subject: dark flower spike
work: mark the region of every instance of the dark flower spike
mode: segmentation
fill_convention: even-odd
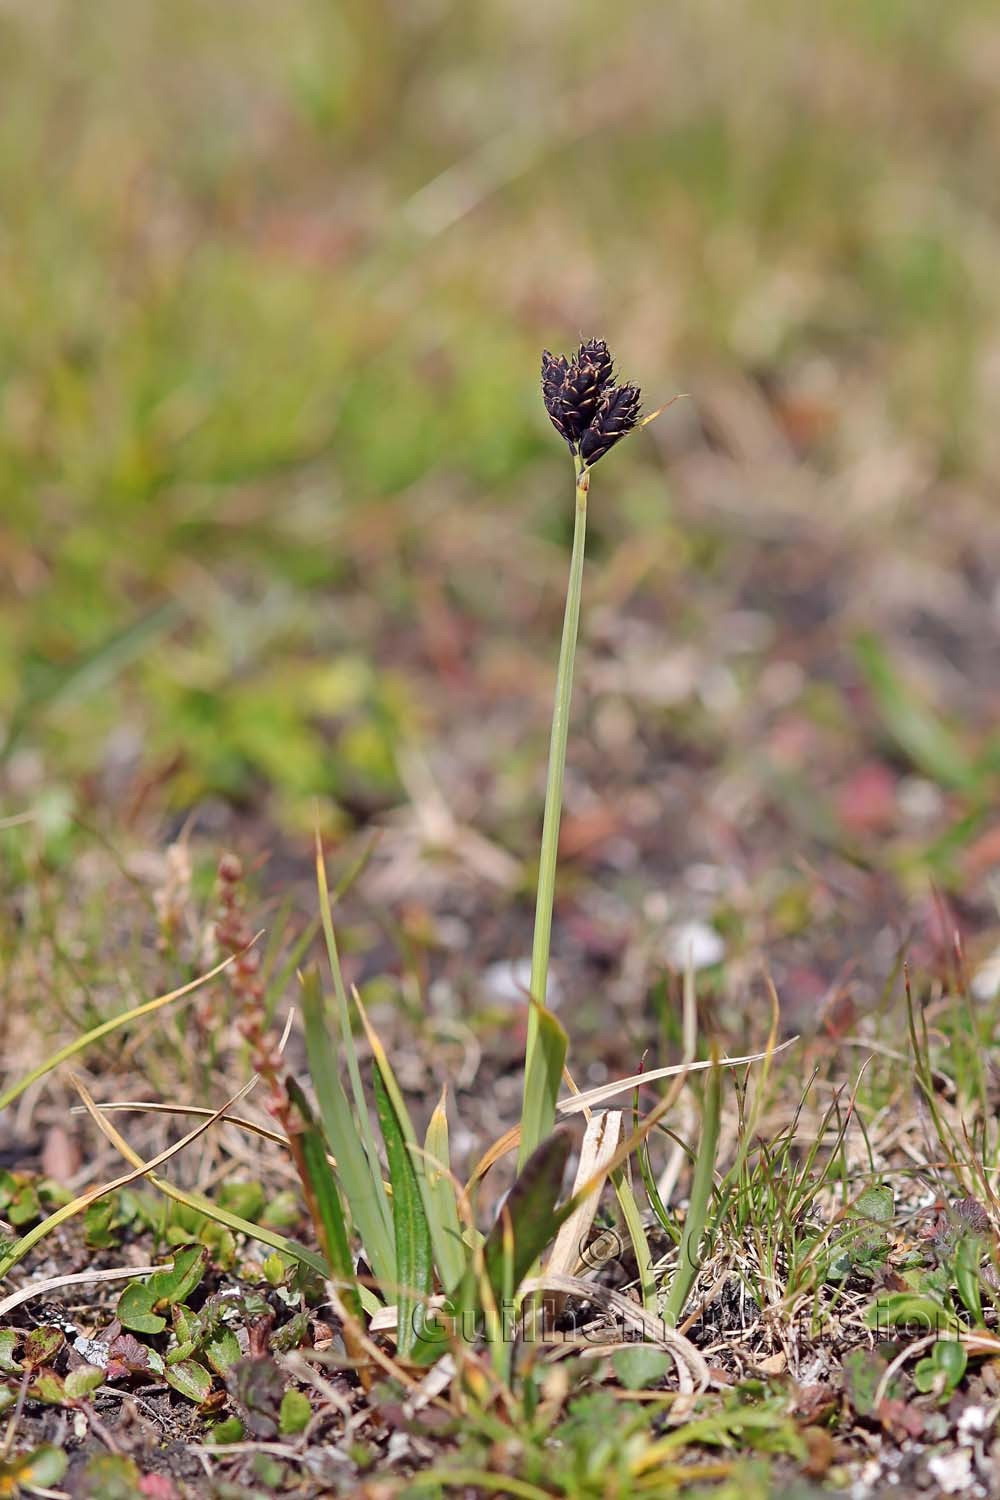
[[[641,409],[640,391],[637,386],[627,384],[619,387],[612,387],[605,391],[592,424],[583,434],[580,445],[580,456],[588,466],[592,466],[616,443],[636,427]]]
[[[558,432],[572,445],[572,439],[568,436],[563,419],[563,401],[562,390],[568,370],[568,361],[565,356],[553,356],[547,349],[542,353],[541,380],[544,404],[552,422]]]
[[[573,452],[589,468],[618,441],[637,425],[640,409],[640,391],[633,385],[615,386],[613,360],[605,340],[592,339],[582,343],[573,361],[544,350],[542,358],[542,388],[544,403],[553,424]]]
[[[593,339],[580,344],[576,362],[581,365],[588,365],[594,368],[597,374],[599,391],[602,392],[614,382],[614,369],[613,360],[606,342],[600,339]]]
[[[563,417],[566,434],[574,441],[578,441],[595,417],[602,392],[598,371],[595,366],[574,361],[569,368],[562,389]]]

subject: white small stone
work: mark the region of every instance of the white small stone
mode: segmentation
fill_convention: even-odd
[[[991,1001],[1000,991],[1000,948],[997,948],[979,967],[973,975],[970,982],[971,993],[977,1001]]]
[[[882,1476],[882,1466],[877,1458],[871,1458],[861,1468],[859,1477],[852,1485],[849,1492],[852,1500],[870,1500],[872,1489]]]
[[[971,1442],[987,1431],[992,1425],[994,1418],[986,1406],[979,1405],[969,1405],[960,1413],[957,1426],[960,1440]]]
[[[928,1461],[928,1469],[942,1491],[947,1494],[958,1493],[969,1487],[972,1481],[971,1466],[971,1455],[967,1449],[955,1449],[948,1453],[932,1455]]]
[[[74,1350],[79,1353],[85,1362],[106,1370],[109,1360],[109,1353],[107,1344],[99,1340],[79,1336],[74,1341]]]
[[[437,1017],[453,1017],[459,1013],[458,997],[453,982],[443,977],[439,977],[431,981],[428,990],[428,1001],[430,1008]]]
[[[666,942],[666,956],[669,963],[678,971],[685,971],[689,965],[696,971],[720,963],[725,955],[725,944],[719,933],[707,923],[697,920],[691,920],[679,924],[668,932]]]
[[[531,968],[531,957],[523,957],[510,960],[500,960],[489,965],[482,974],[482,987],[488,999],[494,1003],[513,1005],[526,1003],[530,994]],[[556,976],[549,971],[547,1004],[550,1009],[558,1009],[562,996],[561,987]]]
[[[460,917],[444,915],[437,919],[435,929],[435,935],[441,946],[451,951],[460,952],[467,948],[470,942],[470,930],[467,922]]]
[[[409,1435],[403,1432],[395,1431],[390,1435],[386,1453],[386,1462],[390,1465],[409,1458],[412,1452],[412,1441]]]
[[[906,776],[899,781],[896,791],[897,802],[904,817],[915,823],[925,823],[932,822],[941,814],[944,804],[943,795],[939,787],[929,780],[918,776]]]
[[[716,665],[704,672],[699,681],[698,687],[699,697],[709,712],[724,718],[729,716],[737,710],[741,701],[739,685],[735,676],[726,666]]]

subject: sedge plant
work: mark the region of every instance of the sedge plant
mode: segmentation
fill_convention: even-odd
[[[624,436],[641,424],[639,388],[615,380],[612,357],[603,339],[582,343],[573,358],[542,354],[542,395],[548,415],[571,451],[575,480],[574,535],[555,692],[537,886],[523,1100],[519,1127],[488,1151],[464,1189],[451,1174],[444,1094],[422,1142],[418,1139],[388,1057],[355,992],[353,1008],[344,985],[323,859],[317,847],[317,875],[321,915],[333,985],[332,1015],[317,972],[304,975],[302,995],[308,1059],[326,1142],[337,1164],[334,1172],[322,1151],[314,1150],[308,1164],[297,1151],[299,1171],[317,1171],[330,1181],[306,1184],[306,1198],[321,1216],[319,1235],[340,1283],[354,1286],[348,1236],[353,1225],[370,1272],[353,1307],[383,1329],[394,1323],[399,1358],[422,1363],[440,1351],[439,1310],[454,1342],[483,1337],[492,1348],[494,1372],[504,1381],[510,1373],[509,1311],[519,1309],[525,1284],[563,1223],[576,1235],[591,1222],[601,1186],[610,1177],[640,1269],[643,1299],[647,1312],[664,1311],[628,1169],[629,1158],[671,1103],[671,1095],[629,1134],[621,1129],[585,1168],[586,1150],[570,1198],[559,1201],[571,1140],[565,1127],[554,1128],[568,1038],[546,1003],[559,837],[575,654],[581,604],[588,499],[592,467]],[[695,1261],[715,1155],[719,1106],[718,1068],[713,1069],[696,1180],[698,1211],[690,1216],[684,1240],[688,1263]],[[517,1145],[518,1176],[491,1231],[484,1237],[475,1223],[473,1188],[490,1164]],[[386,1191],[354,1041],[352,1010],[360,1019],[373,1060],[372,1088],[389,1181]],[[553,1278],[576,1268],[563,1235],[549,1260]],[[687,1276],[674,1282],[665,1312],[674,1322],[691,1284]],[[294,1101],[307,1141],[316,1125],[299,1090]]]
[[[547,1011],[546,1004],[560,824],[575,658],[581,603],[591,469],[618,441],[640,424],[641,392],[635,384],[616,384],[613,360],[605,340],[593,339],[581,344],[574,359],[542,352],[542,395],[549,418],[570,449],[575,473],[575,511],[573,543],[555,692],[537,886],[530,980],[530,1008],[526,1046],[519,1165],[523,1167],[532,1150],[552,1127],[566,1053],[566,1035]]]
[[[637,386],[617,383],[607,344],[595,339],[582,343],[574,357],[542,355],[542,393],[548,415],[570,449],[575,475],[575,527],[554,702],[538,878],[520,1125],[487,1150],[465,1185],[452,1172],[444,1091],[423,1137],[418,1136],[388,1055],[356,990],[349,996],[341,965],[324,860],[317,840],[316,862],[319,908],[333,990],[329,994],[317,966],[299,974],[311,1097],[285,1069],[280,1048],[267,1030],[272,1009],[259,981],[250,986],[241,1028],[268,1093],[268,1104],[297,1171],[321,1255],[171,1185],[157,1170],[179,1147],[147,1162],[137,1155],[78,1084],[83,1104],[131,1168],[124,1177],[81,1198],[6,1250],[0,1271],[15,1263],[60,1221],[118,1183],[144,1176],[156,1189],[268,1246],[301,1272],[323,1272],[343,1325],[345,1346],[365,1382],[390,1360],[378,1339],[389,1334],[396,1347],[391,1367],[407,1378],[449,1350],[490,1389],[504,1390],[511,1383],[515,1319],[531,1293],[549,1285],[561,1295],[575,1286],[576,1252],[590,1228],[604,1181],[612,1182],[639,1267],[645,1317],[664,1314],[675,1324],[687,1296],[711,1197],[720,1105],[719,1067],[764,1056],[683,1063],[644,1075],[643,1082],[674,1076],[674,1086],[645,1118],[627,1125],[625,1111],[591,1123],[572,1192],[564,1194],[563,1180],[575,1137],[555,1116],[585,1110],[637,1085],[636,1076],[557,1104],[567,1051],[567,1035],[546,1004],[560,823],[592,467],[623,437],[658,414],[641,419]],[[642,1217],[633,1194],[629,1160],[636,1152],[645,1182],[646,1138],[672,1106],[690,1068],[711,1067],[689,1216],[683,1234],[683,1273],[665,1293],[652,1274]],[[477,1184],[493,1163],[517,1148],[518,1173],[493,1225],[483,1231],[476,1219]],[[255,978],[243,925],[228,944],[240,972]],[[134,1016],[181,998],[190,986],[135,1010]],[[239,1095],[184,1137],[192,1139],[239,1100]],[[107,1026],[59,1053],[50,1065],[80,1050]],[[685,1341],[674,1335],[673,1357],[683,1361]],[[44,1068],[7,1092],[8,1103]],[[365,1038],[367,1059],[356,1043],[357,1022]]]
[[[648,1265],[648,1248],[625,1166],[643,1127],[600,1157],[590,1178],[579,1174],[570,1198],[560,1203],[560,1190],[572,1139],[564,1127],[553,1130],[567,1050],[566,1033],[546,1005],[557,859],[575,653],[580,614],[590,474],[597,461],[640,422],[640,391],[635,385],[616,383],[612,357],[603,339],[583,342],[573,358],[542,354],[542,395],[548,415],[571,451],[575,478],[574,536],[555,692],[538,875],[523,1102],[519,1127],[502,1146],[518,1146],[518,1176],[499,1218],[485,1238],[476,1225],[471,1185],[463,1189],[452,1176],[444,1095],[422,1142],[418,1139],[388,1057],[356,993],[352,1008],[343,979],[323,859],[317,847],[317,875],[321,915],[333,985],[332,1016],[317,972],[304,975],[302,995],[308,1057],[326,1142],[337,1164],[335,1173],[320,1150],[313,1151],[309,1165],[295,1152],[300,1171],[316,1170],[330,1181],[306,1184],[306,1198],[321,1213],[320,1238],[341,1283],[352,1284],[348,1231],[354,1225],[371,1273],[353,1310],[376,1318],[382,1328],[394,1316],[398,1356],[419,1362],[433,1356],[431,1303],[444,1304],[449,1329],[461,1339],[484,1331],[498,1376],[508,1377],[511,1340],[504,1319],[519,1304],[522,1286],[564,1222],[589,1223],[601,1183],[611,1176],[639,1263]],[[353,1036],[352,1009],[361,1020],[373,1060],[372,1088],[389,1180],[386,1192]],[[294,1103],[306,1141],[316,1126],[299,1091]],[[654,1311],[656,1284],[647,1276],[642,1287],[648,1310]]]

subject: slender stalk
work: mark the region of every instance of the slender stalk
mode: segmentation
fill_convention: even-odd
[[[689,1293],[701,1265],[702,1240],[708,1223],[721,1119],[721,1102],[722,1072],[716,1051],[713,1047],[712,1069],[709,1075],[702,1111],[701,1128],[688,1205],[677,1262],[662,1314],[667,1327],[676,1328]]]
[[[635,1198],[629,1174],[624,1164],[614,1172],[611,1177],[636,1259],[642,1303],[647,1312],[655,1313],[657,1309],[657,1286],[653,1266],[653,1259],[639,1208]]]
[[[589,470],[577,456],[574,536],[554,702],[537,890],[530,987],[533,1004],[529,1015],[525,1059],[525,1087],[519,1167],[523,1164],[553,1125],[559,1078],[552,1079],[552,1069],[547,1066],[539,1010],[546,1002],[554,895],[573,676],[580,610],[585,547]]]

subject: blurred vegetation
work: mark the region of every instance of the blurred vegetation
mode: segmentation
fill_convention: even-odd
[[[537,399],[540,347],[568,347],[581,332],[608,336],[626,372],[659,399],[746,373],[767,392],[822,376],[817,417],[799,401],[787,418],[797,454],[821,475],[867,448],[915,447],[925,471],[977,490],[997,460],[993,404],[1000,346],[998,21],[989,0],[848,0],[804,6],[789,0],[621,0],[612,10],[591,0],[341,0],[73,4],[71,0],[12,0],[0,12],[0,487],[0,714],[14,812],[41,786],[183,809],[208,793],[250,800],[270,786],[278,820],[307,826],[315,797],[340,817],[395,795],[398,745],[427,730],[430,714],[411,633],[443,601],[483,624],[467,646],[477,666],[494,631],[516,633],[536,602],[511,619],[503,597],[521,547],[565,542],[568,464]],[[670,455],[713,443],[696,402],[621,453],[594,548],[613,549],[620,528],[658,539],[665,566],[712,575],[732,517],[680,508]],[[902,504],[890,525],[906,528],[914,513]]]

